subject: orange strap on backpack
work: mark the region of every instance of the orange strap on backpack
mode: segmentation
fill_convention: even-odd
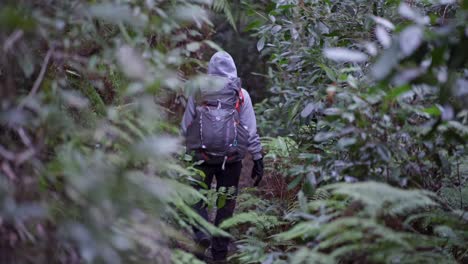
[[[236,110],[240,113],[240,108],[244,103],[244,96],[242,91],[242,87],[239,93],[239,100],[237,101],[235,106]]]

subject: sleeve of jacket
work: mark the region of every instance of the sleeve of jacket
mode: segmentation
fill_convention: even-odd
[[[259,160],[262,156],[262,148],[259,135],[257,133],[257,129],[256,118],[253,107],[251,99],[249,93],[245,89],[241,89],[244,97],[244,102],[241,108],[240,113],[240,120],[242,125],[246,127],[249,132],[249,143],[248,150],[252,155],[254,160]]]
[[[188,99],[187,103],[183,117],[181,125],[181,131],[183,136],[185,137],[186,135],[187,129],[188,127],[192,122],[195,119],[196,115],[195,102],[192,96],[191,95]]]

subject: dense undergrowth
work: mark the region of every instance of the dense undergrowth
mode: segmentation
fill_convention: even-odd
[[[468,1],[291,0],[231,1],[188,0],[108,1],[23,1],[0,2],[0,263],[202,263],[190,253],[197,250],[190,238],[191,226],[196,225],[211,233],[233,236],[236,248],[229,260],[233,263],[462,263],[468,262],[468,108],[468,26]],[[257,51],[247,60],[267,61],[267,71],[259,68],[254,84],[261,75],[270,92],[255,107],[266,151],[267,176],[260,189],[246,189],[239,195],[236,215],[217,228],[202,220],[189,206],[199,199],[205,199],[211,207],[221,206],[225,193],[195,191],[189,185],[197,182],[199,174],[181,154],[177,120],[183,107],[185,82],[204,86],[204,59],[220,47],[210,40],[216,27],[211,21],[213,12],[217,12],[232,28],[232,35],[251,33],[255,38]],[[231,45],[234,54],[242,54],[244,46]]]
[[[0,42],[2,47],[0,58],[0,173],[1,177],[0,208],[0,263],[192,263],[195,257],[181,250],[174,250],[175,241],[185,241],[190,250],[190,244],[184,232],[191,230],[191,225],[197,225],[215,233],[228,234],[206,222],[191,210],[190,204],[203,196],[184,183],[198,173],[178,163],[178,156],[181,152],[177,126],[169,119],[172,106],[167,103],[186,80],[197,77],[196,68],[204,62],[199,60],[201,50],[212,50],[217,45],[204,39],[212,26],[209,20],[210,1],[1,1],[0,6]]]
[[[239,251],[233,258],[245,263],[463,263],[468,260],[467,250],[468,166],[466,149],[468,136],[467,86],[467,33],[467,2],[401,1],[276,1],[274,5],[257,11],[260,15],[254,30],[258,38],[257,48],[268,58],[271,96],[257,106],[262,132],[274,138],[266,138],[270,176],[261,195],[247,200],[258,199],[259,206],[244,209],[226,224],[249,230],[238,234]]]

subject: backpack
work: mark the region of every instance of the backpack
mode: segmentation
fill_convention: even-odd
[[[221,89],[216,91],[202,92],[201,97],[196,103],[196,115],[192,123],[187,127],[186,142],[187,151],[193,155],[196,160],[202,160],[207,164],[222,164],[222,170],[226,163],[242,160],[247,150],[248,140],[249,135],[247,130],[240,122],[240,107],[243,102],[242,90],[239,81],[230,81]]]

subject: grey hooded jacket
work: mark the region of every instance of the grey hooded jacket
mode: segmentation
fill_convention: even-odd
[[[254,160],[259,160],[262,156],[262,148],[259,136],[257,133],[256,124],[256,119],[249,93],[245,89],[241,89],[244,97],[244,102],[240,109],[240,121],[242,126],[246,127],[249,132],[249,141],[248,150],[252,155]],[[215,76],[224,77],[232,81],[238,80],[237,71],[233,58],[228,53],[221,51],[219,51],[212,56],[208,66],[208,74]],[[196,112],[196,106],[194,98],[190,96],[187,103],[181,126],[183,135],[186,135],[187,128],[195,118]]]

